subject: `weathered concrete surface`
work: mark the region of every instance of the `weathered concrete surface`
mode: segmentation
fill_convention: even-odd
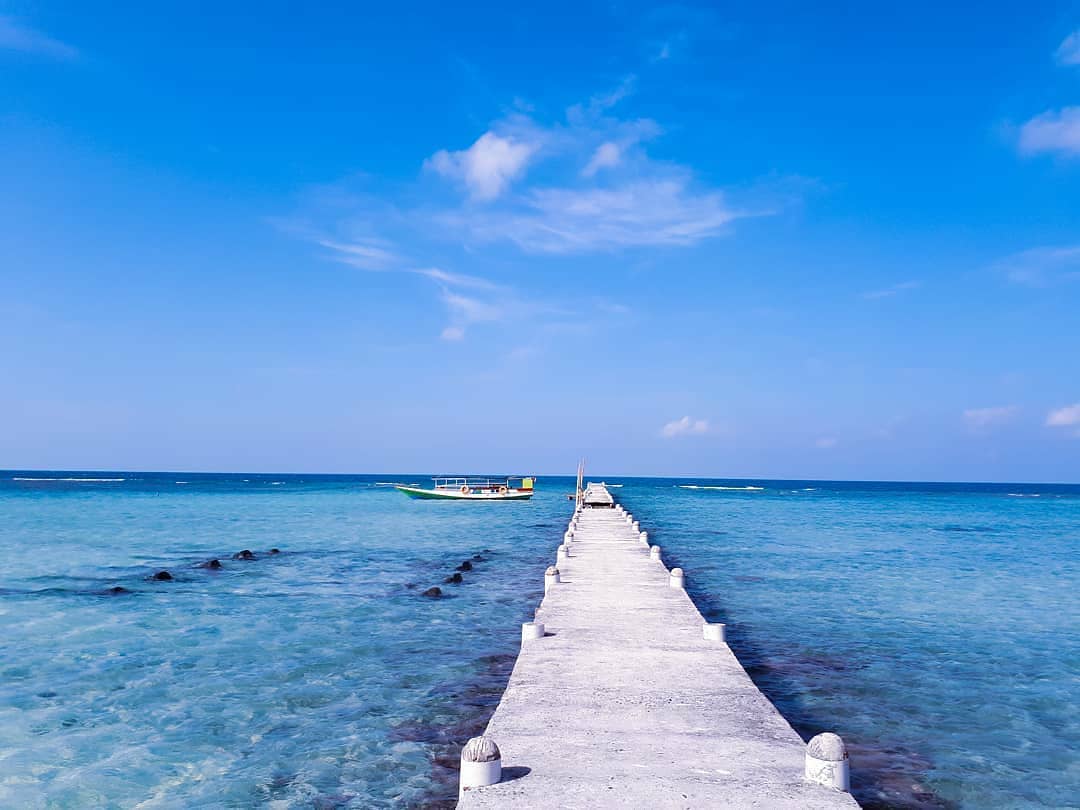
[[[583,495],[583,502],[585,506],[605,506],[609,507],[614,505],[614,500],[610,493],[605,486],[596,484],[589,484],[586,489]]]
[[[676,808],[858,808],[850,795],[803,780],[805,744],[751,681],[725,643],[702,639],[703,618],[683,590],[670,588],[668,571],[662,562],[649,560],[648,549],[614,509],[586,509],[581,513],[568,558],[558,563],[562,581],[551,588],[535,614],[549,635],[524,643],[505,693],[486,730],[502,750],[503,782],[464,792],[459,808],[574,808],[597,807]]]

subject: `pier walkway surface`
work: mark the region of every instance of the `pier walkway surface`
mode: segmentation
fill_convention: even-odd
[[[536,625],[523,627],[523,636],[540,631],[541,637],[525,638],[505,692],[484,734],[501,749],[502,782],[462,790],[459,808],[576,808],[601,807],[680,808],[858,808],[849,794],[804,778],[806,744],[755,686],[725,642],[718,639],[723,627],[702,628],[705,621],[682,587],[681,570],[669,571],[621,507],[596,507],[577,512],[557,560],[558,580],[549,568],[546,595],[536,612]],[[583,502],[612,503],[606,488],[591,485]]]

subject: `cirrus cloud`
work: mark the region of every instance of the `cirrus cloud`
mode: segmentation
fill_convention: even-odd
[[[1033,118],[1021,126],[1019,136],[1019,148],[1022,153],[1030,155],[1055,152],[1073,156],[1080,155],[1080,107],[1072,106],[1057,110],[1047,111]]]
[[[1080,426],[1080,402],[1074,404],[1056,409],[1049,412],[1045,422],[1046,426],[1053,427],[1069,427]]]
[[[679,436],[708,433],[709,428],[709,424],[707,420],[701,419],[692,419],[688,415],[678,419],[674,420],[665,424],[661,429],[660,434],[663,438],[674,438]]]
[[[1016,405],[991,407],[965,409],[962,414],[963,420],[969,429],[979,432],[1008,423],[1015,417],[1019,410]]]
[[[1077,29],[1065,38],[1057,50],[1055,56],[1059,64],[1066,65],[1080,65],[1080,29]]]
[[[74,60],[80,55],[77,49],[69,45],[19,22],[9,15],[0,15],[0,48],[44,56],[60,60]]]

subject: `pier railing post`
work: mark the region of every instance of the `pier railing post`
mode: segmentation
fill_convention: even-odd
[[[684,574],[683,569],[676,567],[671,570],[670,573],[669,583],[670,587],[680,589],[684,588]]]
[[[560,570],[555,566],[549,566],[545,573],[545,593],[556,584],[561,583]]]
[[[703,625],[703,639],[710,641],[726,642],[726,625],[722,623],[712,623],[708,622]]]
[[[642,531],[639,535],[639,539],[642,544],[648,545],[648,536],[647,532]]]
[[[470,738],[462,750],[460,760],[459,801],[466,790],[495,784],[500,781],[502,768],[500,750],[493,740],[485,736]]]
[[[653,545],[650,549],[650,560],[659,561],[661,558],[661,547],[657,545]]]
[[[834,733],[826,732],[813,737],[806,746],[805,775],[808,780],[848,793],[850,787],[850,779],[848,754],[843,739]]]

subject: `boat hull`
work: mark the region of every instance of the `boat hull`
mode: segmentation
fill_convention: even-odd
[[[533,495],[533,491],[509,491],[505,493],[493,492],[475,492],[465,493],[449,490],[435,490],[404,486],[399,485],[394,488],[410,497],[420,499],[453,500],[480,500],[484,501],[501,500],[529,500]]]

